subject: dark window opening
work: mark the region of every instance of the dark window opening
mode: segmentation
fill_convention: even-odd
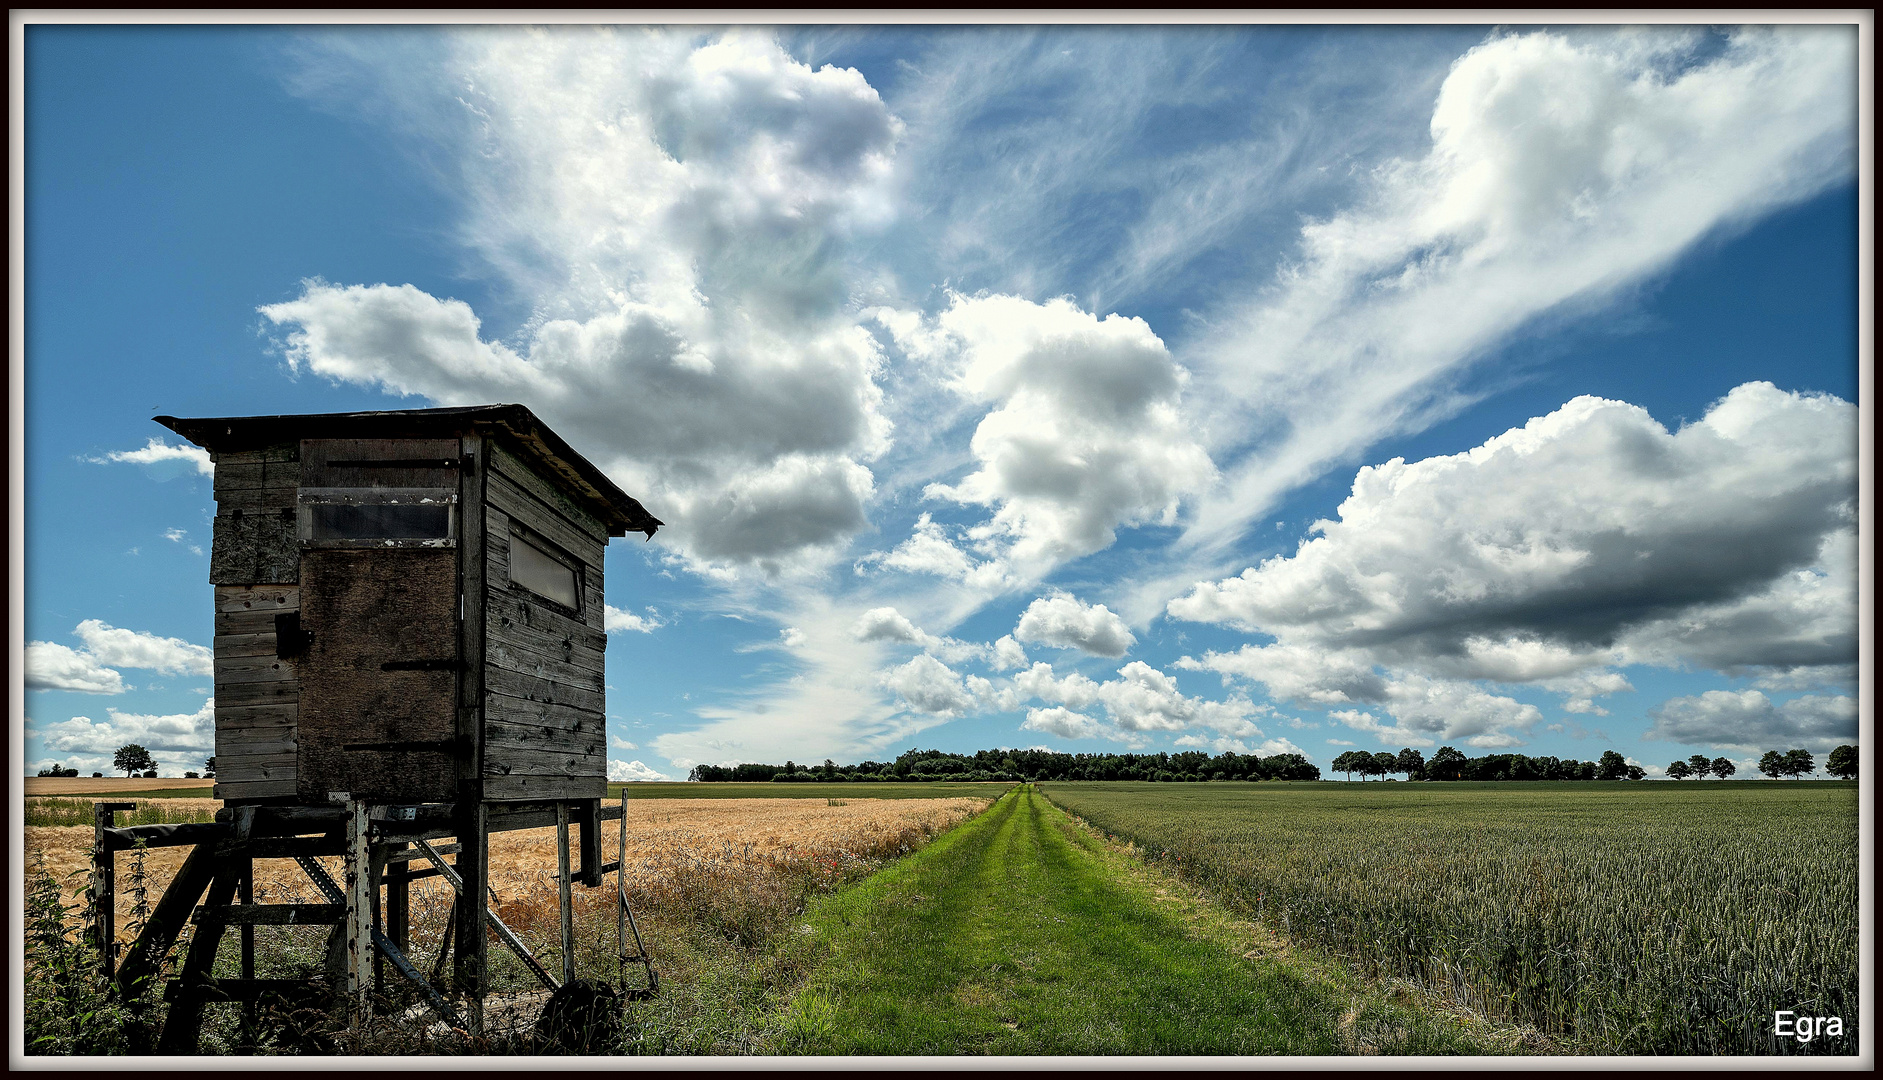
[[[382,504],[372,505],[316,504],[311,507],[311,539],[445,539],[450,537],[450,506],[443,504]]]
[[[511,582],[571,609],[579,609],[578,579],[574,569],[518,534],[512,533],[509,565]]]

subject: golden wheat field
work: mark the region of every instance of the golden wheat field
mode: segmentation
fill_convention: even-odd
[[[630,889],[642,890],[679,871],[710,863],[718,867],[767,864],[780,859],[822,861],[834,868],[849,860],[879,855],[913,832],[933,836],[980,810],[987,800],[972,798],[922,799],[848,799],[832,806],[824,799],[655,799],[627,801],[625,871]],[[491,884],[501,911],[540,904],[558,869],[554,827],[492,835],[490,856]],[[39,826],[25,828],[25,869],[30,875],[40,863],[70,887],[84,883],[94,831],[88,826]],[[292,860],[264,860],[257,862],[254,900],[265,903],[317,900],[314,885]],[[188,848],[156,848],[143,857],[150,903],[154,904],[182,863]],[[130,923],[132,855],[122,852],[116,857],[120,938]],[[441,903],[446,884],[433,877],[413,884],[415,908]],[[602,841],[603,861],[614,861],[621,843],[617,823],[605,822]],[[177,810],[218,809],[221,803],[210,799],[166,799],[163,805]],[[340,858],[322,859],[337,880],[342,871]]]
[[[177,778],[137,778],[115,777],[91,778],[67,777],[29,777],[24,780],[24,792],[27,797],[48,796],[68,796],[77,794],[107,792],[111,794],[95,796],[101,801],[121,795],[132,796],[145,792],[163,790],[178,791],[199,788],[205,798],[210,797],[215,781],[211,779]]]

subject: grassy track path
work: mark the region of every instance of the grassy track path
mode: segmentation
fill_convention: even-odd
[[[1024,786],[910,859],[856,887],[818,902],[807,913],[808,929],[796,947],[814,970],[783,1016],[785,1049],[810,1054],[1338,1054],[1355,1019],[1350,997],[1274,959],[1246,959],[1219,941],[1203,940],[1141,879],[1120,872],[1116,859],[1045,799]],[[1419,1021],[1399,1025],[1401,1053],[1473,1052],[1449,1031]]]

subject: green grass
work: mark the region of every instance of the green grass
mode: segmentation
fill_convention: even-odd
[[[1858,1046],[1858,812],[1854,783],[1758,783],[1550,783],[1248,784],[1050,783],[1041,790],[1098,829],[1134,843],[1235,910],[1275,928],[1291,941],[1338,957],[1368,976],[1402,978],[1495,1017],[1530,1024],[1596,1053],[1849,1054]],[[1771,1016],[1778,1009],[1843,1018],[1846,1035],[1802,1044],[1772,1037]]]
[[[57,797],[28,797],[25,806],[25,824],[29,826],[93,826],[95,822],[94,801],[90,798],[61,796]],[[138,792],[136,801],[137,809],[130,811],[118,811],[114,820],[117,826],[206,822],[213,821],[213,812],[207,809],[195,810],[177,810],[152,803],[145,792]]]
[[[1012,782],[842,782],[820,783],[725,782],[721,783],[659,782],[631,782],[609,784],[609,798],[618,800],[624,792],[634,799],[701,798],[864,798],[894,799],[963,797],[992,799],[1013,788]]]
[[[864,883],[811,904],[799,937],[786,948],[813,972],[784,1012],[780,1050],[812,1054],[1336,1054],[1359,1048],[1406,1054],[1478,1052],[1452,1021],[1380,1001],[1365,1001],[1285,960],[1243,953],[1234,942],[1204,929],[1159,895],[1155,885],[1026,786],[981,815]]]

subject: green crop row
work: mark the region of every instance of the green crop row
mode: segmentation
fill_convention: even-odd
[[[26,826],[94,826],[94,800],[87,798],[34,797],[26,800]],[[213,811],[208,809],[178,809],[166,807],[161,800],[138,799],[135,811],[118,811],[113,823],[117,826],[208,822],[213,820]]]
[[[1530,1023],[1601,1052],[1663,1054],[1855,1053],[1858,997],[1858,817],[1855,784],[1727,783],[1711,785],[1635,784],[1260,785],[1048,784],[1042,790],[1093,827],[1134,843],[1230,904],[1302,943],[1349,960],[1371,974],[1409,979],[1493,1016]],[[1803,1042],[1774,1035],[1774,1013],[1841,1018],[1843,1035]]]

